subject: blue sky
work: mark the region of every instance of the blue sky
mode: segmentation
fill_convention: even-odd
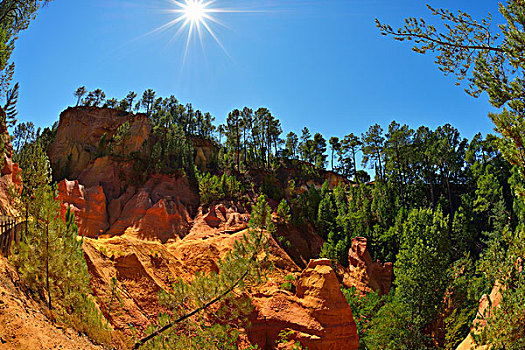
[[[380,35],[374,23],[376,17],[394,26],[402,23],[405,16],[429,17],[424,1],[414,0],[317,0],[313,1],[273,0],[217,0],[214,6],[248,11],[216,15],[227,26],[211,25],[228,54],[210,36],[204,35],[202,44],[193,42],[184,62],[185,37],[172,38],[177,28],[162,33],[146,34],[173,19],[174,15],[161,10],[171,8],[169,1],[111,0],[56,0],[40,12],[38,17],[20,37],[13,57],[17,65],[15,79],[20,82],[19,121],[31,121],[40,126],[48,126],[58,119],[60,112],[76,102],[72,94],[77,87],[84,85],[91,90],[101,87],[109,97],[123,98],[130,89],[139,92],[151,87],[161,96],[175,95],[182,103],[191,102],[198,109],[211,112],[219,122],[223,122],[228,112],[246,105],[254,108],[267,107],[281,120],[285,133],[291,130],[298,132],[306,125],[313,132],[322,132],[326,137],[365,132],[374,122],[386,127],[393,120],[413,126],[426,125],[433,127],[450,122],[469,138],[478,132],[492,132],[492,125],[487,115],[491,109],[485,96],[475,99],[465,94],[462,87],[454,86],[454,77],[444,77],[433,63],[433,57],[414,54],[408,44],[395,42]],[[442,0],[430,4],[455,9],[459,6],[474,15],[483,15],[490,11],[498,19],[496,1],[480,0],[458,1]]]

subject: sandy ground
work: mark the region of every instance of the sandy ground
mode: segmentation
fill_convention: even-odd
[[[27,350],[38,349],[103,349],[103,348],[92,344],[87,337],[79,335],[76,331],[62,327],[51,322],[42,312],[39,304],[27,296],[17,288],[13,282],[17,278],[16,273],[8,263],[6,259],[0,255],[0,349],[4,350],[19,349]]]

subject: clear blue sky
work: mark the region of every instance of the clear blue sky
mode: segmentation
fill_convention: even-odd
[[[423,0],[312,0],[301,1],[283,0],[217,0],[214,6],[253,11],[216,15],[228,27],[212,26],[227,51],[229,57],[208,34],[204,36],[202,46],[194,42],[183,65],[185,38],[171,40],[176,29],[162,33],[144,35],[174,18],[158,9],[170,9],[169,1],[117,0],[56,0],[40,12],[38,17],[20,37],[13,56],[17,65],[15,79],[20,82],[19,120],[31,121],[40,126],[48,126],[58,119],[60,112],[76,102],[72,94],[77,87],[84,85],[91,90],[101,87],[109,97],[123,98],[130,89],[139,92],[151,87],[161,96],[175,95],[182,103],[191,102],[198,109],[211,112],[219,122],[223,122],[228,112],[246,105],[255,108],[266,106],[281,120],[285,133],[291,130],[298,132],[307,125],[311,132],[321,132],[327,137],[363,132],[372,124],[379,123],[386,127],[393,119],[416,128],[420,125],[436,126],[450,122],[469,138],[477,132],[492,132],[492,125],[486,114],[491,110],[485,95],[476,100],[465,94],[462,87],[454,86],[454,77],[444,77],[433,63],[433,57],[414,54],[408,44],[395,42],[380,35],[374,23],[376,17],[394,26],[402,23],[404,16],[429,16]],[[471,0],[465,1],[439,0],[430,4],[455,9],[459,6],[475,15],[482,15],[490,11],[499,19],[495,0]]]

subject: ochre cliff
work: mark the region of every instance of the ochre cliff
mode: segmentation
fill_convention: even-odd
[[[158,291],[169,288],[174,276],[190,281],[196,272],[218,271],[217,263],[247,231],[252,202],[242,203],[227,201],[209,206],[200,206],[198,196],[185,175],[148,175],[143,182],[132,181],[133,157],[118,157],[105,155],[98,147],[104,133],[109,139],[125,121],[129,123],[132,134],[122,152],[148,152],[147,146],[151,128],[145,116],[125,114],[108,109],[84,108],[71,108],[62,113],[55,141],[48,152],[56,175],[61,180],[58,187],[63,213],[69,208],[75,213],[80,235],[84,236],[84,251],[92,278],[91,282],[102,311],[115,328],[130,333],[130,323],[141,334],[163,309],[158,304]],[[302,230],[292,226],[281,224],[274,236],[269,235],[269,258],[275,267],[266,284],[250,293],[256,310],[252,316],[252,326],[246,331],[249,341],[263,349],[273,349],[280,330],[291,329],[294,338],[310,349],[358,349],[358,340],[356,326],[350,309],[340,289],[341,284],[328,260],[310,260],[319,254],[323,241],[310,227]],[[280,288],[288,274],[298,277],[295,295]],[[196,154],[202,162],[214,152],[206,145],[198,145],[202,150]],[[277,242],[283,237],[291,243],[286,250]],[[119,298],[111,298],[112,285],[116,282]]]
[[[348,288],[354,287],[362,293],[368,293],[373,291],[377,291],[381,295],[389,294],[393,278],[393,267],[392,263],[373,262],[370,254],[368,250],[368,243],[366,238],[362,237],[356,237],[352,239],[352,245],[349,251],[348,256],[349,268],[340,267],[337,269],[338,275],[342,277],[343,284]]]
[[[123,155],[141,151],[150,134],[151,126],[146,116],[142,114],[133,115],[123,112],[107,108],[84,107],[86,108],[69,108],[61,114],[58,126],[56,138],[48,152],[52,167],[56,176],[62,176],[77,179],[82,172],[94,159],[98,158],[100,142],[105,134],[105,140],[109,140],[117,133],[119,126],[129,121],[129,137],[125,138],[121,146]]]
[[[312,260],[301,274],[297,282],[295,294],[281,290],[277,286],[267,285],[261,291],[253,296],[256,312],[252,321],[252,327],[247,331],[251,342],[263,349],[272,348],[279,338],[279,332],[284,329],[292,332],[292,340],[298,341],[305,347],[312,350],[332,349],[334,350],[357,349],[359,345],[356,326],[351,310],[340,289],[340,284],[331,265],[330,260],[323,259],[319,260]]]
[[[13,153],[13,149],[10,136],[5,125],[0,125],[0,144],[4,149],[3,157],[0,161],[0,214],[3,215],[16,216],[17,212],[9,194],[11,190],[15,191],[21,189],[21,172],[17,163],[13,163],[12,159]],[[0,106],[0,120],[5,120],[5,113]]]

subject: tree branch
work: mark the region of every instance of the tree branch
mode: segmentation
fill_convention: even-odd
[[[399,37],[405,37],[416,38],[430,41],[436,44],[444,46],[455,47],[470,50],[482,50],[498,52],[502,53],[506,52],[502,48],[498,47],[477,45],[465,45],[454,43],[452,43],[433,38],[427,35],[422,34],[408,33],[399,33],[392,30],[385,30],[384,33],[393,35]]]
[[[172,327],[176,324],[181,322],[206,309],[222,299],[230,293],[239,285],[242,280],[248,276],[250,269],[247,269],[243,275],[227,290],[220,295],[215,298],[202,306],[183,316],[159,329],[151,334],[141,339],[134,344],[134,349],[139,349],[140,345],[141,346],[148,341],[164,332]]]

